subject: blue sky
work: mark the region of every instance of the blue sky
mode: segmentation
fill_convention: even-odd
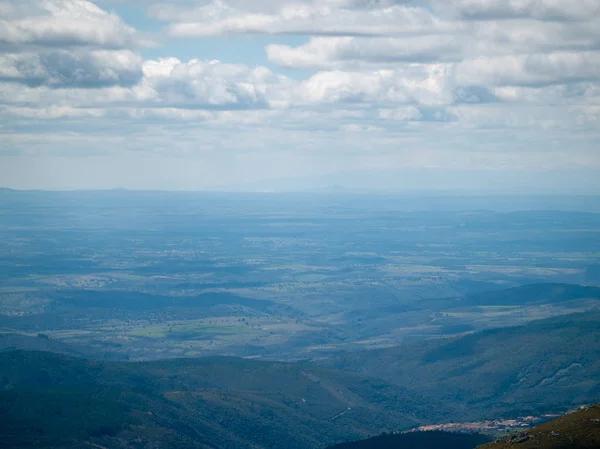
[[[537,191],[600,193],[600,3],[596,0],[426,0],[178,0],[167,2],[149,0],[0,0],[0,186],[28,189],[100,189],[116,187],[169,190],[319,188],[331,183],[354,188]]]

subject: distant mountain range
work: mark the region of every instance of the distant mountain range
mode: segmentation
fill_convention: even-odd
[[[598,192],[599,178],[597,169],[530,171],[512,172],[488,170],[486,171],[431,168],[429,169],[377,169],[330,173],[307,177],[272,179],[224,187],[219,190],[250,192],[292,192],[313,191],[318,192],[355,191],[372,192],[376,191],[399,192],[428,192],[446,196],[450,192],[457,194],[524,194],[547,193],[545,194],[586,193],[593,194]]]

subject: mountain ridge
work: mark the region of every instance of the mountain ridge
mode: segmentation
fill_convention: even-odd
[[[358,438],[399,427],[409,428],[442,407],[431,408],[420,395],[373,378],[315,367],[278,362],[266,362],[226,357],[179,359],[155,362],[102,362],[43,352],[18,350],[0,353],[0,437],[14,447],[55,447],[74,448],[83,441],[106,447],[126,447],[132,440],[154,434],[163,435],[164,441],[177,441],[180,447],[267,448],[314,448],[350,437]],[[144,447],[153,447],[149,442]]]
[[[597,381],[600,377],[600,313],[585,313],[561,316],[527,323],[521,326],[486,330],[455,337],[428,340],[396,347],[351,353],[316,361],[320,365],[343,370],[361,372],[376,372],[379,377],[391,383],[405,386],[438,398],[440,402],[451,402],[462,408],[465,418],[476,418],[490,409],[506,415],[527,415],[540,410],[537,404],[565,409],[592,400],[600,400],[600,387]]]

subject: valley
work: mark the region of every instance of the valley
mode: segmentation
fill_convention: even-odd
[[[66,348],[59,345],[52,347],[46,337],[10,336],[9,347],[0,342],[0,437],[15,447],[77,447],[84,442],[111,448],[132,447],[148,448],[158,441],[161,447],[313,448],[390,432],[421,430],[479,431],[496,438],[518,428],[529,427],[590,402],[600,401],[600,333],[600,314],[576,314],[528,323],[519,327],[488,330],[462,336],[417,342],[395,348],[366,351],[337,356],[321,367],[311,363],[272,362],[228,357],[204,357],[142,362],[97,361],[66,355]],[[45,352],[33,350],[35,340]]]
[[[596,275],[600,260],[600,206],[592,199],[573,198],[571,207],[564,200],[545,198],[503,198],[451,197],[447,198],[373,195],[281,194],[196,194],[156,192],[25,192],[3,191],[0,200],[0,263],[0,332],[46,335],[68,344],[85,346],[114,359],[139,360],[224,355],[291,361],[329,357],[341,352],[390,347],[414,341],[524,323],[533,320],[599,309],[600,279]],[[526,210],[529,202],[543,204],[549,210]],[[586,212],[570,211],[585,204]]]
[[[129,192],[2,192],[0,202],[0,441],[9,442],[7,447],[140,449],[189,448],[315,449],[387,433],[395,435],[410,431],[480,431],[482,435],[456,441],[470,448],[517,428],[528,428],[585,404],[600,401],[600,204],[590,199],[581,213],[581,200],[529,199],[547,205],[549,209],[531,209],[525,198],[451,197],[447,198],[327,195],[254,195]]]

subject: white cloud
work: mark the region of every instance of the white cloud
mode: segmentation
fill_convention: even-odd
[[[440,36],[425,35],[420,37],[392,38],[323,37],[312,38],[307,44],[296,47],[292,47],[285,45],[269,45],[266,50],[270,61],[283,67],[296,68],[315,68],[348,67],[364,65],[386,65],[407,62],[439,62],[459,59],[462,55],[463,49],[459,42],[451,37],[440,38]]]
[[[600,3],[596,0],[579,0],[575,3],[568,0],[454,0],[446,5],[458,12],[461,16],[469,19],[486,20],[500,20],[526,17],[550,21],[583,19],[600,13]]]
[[[45,85],[54,88],[71,87],[94,88],[115,85],[135,85],[141,78],[141,58],[128,50],[109,51],[105,50],[53,50],[39,53],[24,53],[0,54],[0,80],[20,83],[31,86]]]
[[[466,49],[477,55],[503,54],[507,55],[522,54],[545,53],[564,50],[583,51],[600,48],[600,15],[595,15],[581,21],[573,22],[545,22],[529,19],[475,22],[471,25],[473,36],[479,42],[477,46],[469,45]]]
[[[147,54],[160,55],[144,61],[137,52],[141,36],[108,8],[147,4],[139,0],[99,0],[96,4],[81,0],[0,0],[0,152],[36,157],[111,156],[111,167],[123,162],[123,180],[138,162],[159,171],[173,165],[176,176],[160,172],[161,185],[196,186],[196,181],[214,185],[267,176],[272,172],[296,175],[366,167],[426,167],[489,168],[495,166],[525,168],[600,165],[597,142],[600,137],[600,17],[597,1],[583,0],[575,4],[557,0],[424,1],[382,0],[180,0],[150,6],[150,15],[164,21],[166,28],[147,37],[165,42]],[[256,42],[273,42],[264,49],[273,67],[256,66]],[[197,59],[211,45],[222,50],[225,62]],[[251,43],[247,53],[243,40],[217,36],[235,34],[265,34]],[[148,161],[156,154],[163,158],[158,169]],[[173,47],[173,35],[184,37],[184,45]],[[201,167],[198,177],[189,157]],[[148,185],[139,169],[139,185]],[[149,27],[155,22],[140,18],[140,22]],[[306,40],[289,38],[289,34],[305,36]],[[233,159],[240,165],[231,169]]]
[[[337,35],[405,35],[413,33],[425,33],[448,32],[455,30],[460,24],[439,19],[426,9],[400,4],[405,2],[377,2],[345,0],[346,1],[333,1],[308,3],[296,2],[280,2],[279,8],[249,11],[231,2],[217,1],[200,7],[186,8],[175,5],[163,4],[152,6],[149,11],[154,17],[170,23],[169,32],[176,36],[205,36],[234,33],[288,34]]]
[[[44,47],[53,46],[96,46],[106,48],[124,48],[133,42],[135,32],[133,28],[126,25],[120,17],[106,12],[89,1],[81,0],[3,0],[1,12],[0,29],[0,44],[9,45],[32,45]]]
[[[136,31],[125,24],[121,18],[105,11],[88,1],[82,0],[3,0],[0,24],[0,80],[33,86],[44,85],[54,88],[95,88],[115,85],[130,86],[136,84],[141,78],[141,58],[132,51]]]
[[[419,120],[423,118],[422,113],[416,107],[412,106],[407,106],[402,108],[390,109],[383,109],[379,111],[379,117],[386,120],[403,121],[408,121]]]
[[[304,82],[296,89],[296,101],[301,104],[346,103],[381,104],[416,103],[426,105],[447,104],[453,101],[451,89],[446,85],[448,79],[444,66],[428,65],[419,65],[401,70],[381,70],[369,72],[358,72],[334,71],[320,72]]]
[[[534,86],[571,83],[591,80],[600,81],[600,52],[582,52],[578,53],[560,52],[561,53],[527,55],[523,56],[508,56],[497,58],[481,58],[465,61],[456,67],[456,79],[459,84],[497,86]]]
[[[86,118],[84,117],[100,118],[105,115],[105,110],[101,109],[90,109],[76,108],[65,106],[33,107],[7,107],[5,106],[0,108],[1,113],[18,117],[41,120],[49,120],[63,118]]]
[[[265,67],[252,68],[241,64],[226,64],[219,61],[208,61],[192,60],[185,62],[172,58],[145,61],[142,65],[136,56],[125,50],[120,61],[114,59],[114,52],[83,52],[81,57],[89,59],[72,62],[73,52],[65,52],[62,56],[66,59],[55,64],[49,64],[33,54],[0,55],[0,80],[20,82],[26,86],[16,90],[9,83],[0,84],[0,103],[21,107],[36,104],[43,106],[56,104],[84,108],[168,108],[208,110],[265,109],[287,105],[298,83],[283,76],[276,75]],[[141,67],[139,80],[137,76],[138,63]],[[127,76],[131,77],[131,82],[125,82]]]
[[[279,89],[290,83],[284,76],[277,76],[265,67],[250,68],[244,65],[226,64],[216,61],[208,61],[192,60],[184,63],[175,58],[144,62],[144,80],[133,90],[139,100],[151,102],[156,105],[164,104],[192,108],[212,108],[216,107],[235,108],[267,108],[271,101],[277,101]]]

